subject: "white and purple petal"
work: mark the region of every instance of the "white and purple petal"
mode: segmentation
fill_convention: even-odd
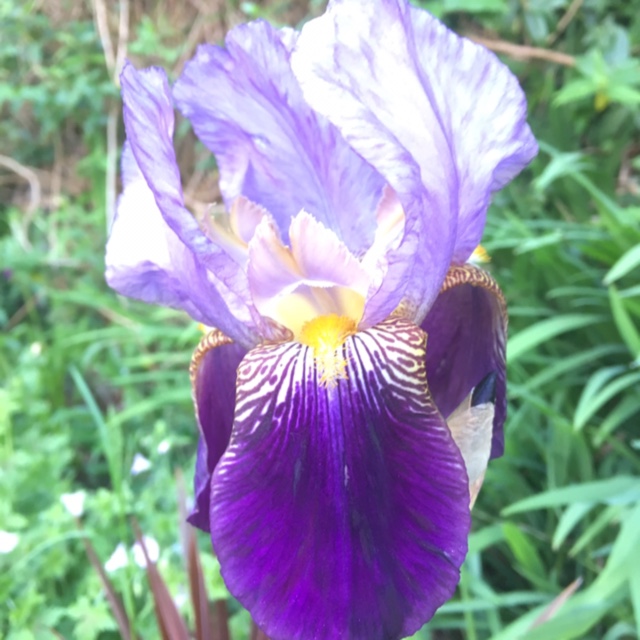
[[[451,259],[456,233],[458,188],[456,170],[449,142],[422,82],[414,53],[415,44],[411,37],[408,8],[405,3],[357,2],[331,2],[325,14],[304,26],[292,57],[292,66],[308,103],[336,125],[349,144],[378,170],[397,194],[405,213],[404,236],[399,246],[387,255],[388,271],[378,291],[367,301],[363,325],[373,325],[383,319],[404,299],[409,299],[419,321],[437,294]]]
[[[211,535],[228,588],[252,614],[258,625],[273,639],[344,638],[367,640],[402,638],[416,631],[453,593],[466,552],[470,522],[469,493],[463,460],[440,413],[430,399],[426,381],[424,333],[414,325],[399,319],[353,335],[341,347],[345,363],[344,376],[329,384],[323,383],[311,348],[295,343],[263,346],[250,351],[238,368],[237,399],[231,442],[214,471],[211,489]]]
[[[527,115],[526,97],[517,79],[497,56],[483,46],[457,35],[426,11],[411,6],[410,11],[412,28],[416,44],[416,55],[426,81],[432,90],[432,100],[451,141],[459,180],[459,217],[453,261],[460,264],[466,261],[481,241],[491,194],[505,186],[534,158],[538,151],[538,145],[526,121]]]
[[[265,216],[257,227],[249,246],[248,276],[254,303],[260,312],[285,326],[297,334],[305,323],[320,315],[335,314],[349,316],[358,322],[362,316],[362,308],[369,284],[370,276],[337,235],[303,210],[291,222],[289,230],[290,248],[284,245],[278,228],[270,216]]]
[[[152,303],[182,309],[196,320],[208,325],[218,322],[227,325],[235,324],[233,317],[224,318],[226,307],[217,292],[209,283],[206,270],[195,259],[193,254],[166,223],[157,206],[153,194],[141,173],[129,146],[125,144],[122,159],[122,176],[124,189],[118,201],[117,211],[110,231],[106,249],[106,279],[109,285],[120,294]]]
[[[208,323],[220,328],[228,335],[248,345],[255,344],[258,332],[265,331],[251,301],[247,279],[242,267],[203,233],[196,220],[185,207],[179,171],[173,146],[174,114],[170,91],[164,71],[154,68],[138,71],[128,62],[121,73],[124,119],[129,145],[141,176],[150,190],[164,222],[192,255],[192,260],[206,270],[207,288],[212,294],[212,306],[216,321]],[[202,283],[195,281],[189,294],[196,298],[207,293],[198,289]],[[134,216],[136,211],[129,211],[127,215]],[[144,238],[140,240],[143,247],[146,242]]]
[[[305,24],[292,56],[292,67],[310,105],[334,123],[351,146],[376,168],[395,190],[406,212],[405,240],[389,255],[389,272],[377,295],[368,301],[364,320],[375,324],[380,314],[403,297],[416,309],[416,318],[419,322],[435,298],[451,260],[463,262],[479,242],[490,193],[516,174],[535,154],[537,146],[525,122],[526,103],[516,80],[494,55],[479,46],[456,36],[426,12],[412,8],[405,0],[332,0],[324,16]]]
[[[220,171],[220,187],[227,205],[241,195],[266,208],[273,216],[286,240],[290,218],[304,209],[329,228],[334,230],[353,252],[364,251],[372,240],[375,227],[374,212],[384,184],[378,173],[346,144],[335,128],[307,105],[290,68],[289,56],[298,34],[289,29],[277,30],[263,20],[235,27],[226,37],[225,48],[202,44],[174,87],[174,97],[181,112],[190,119],[197,135],[216,157]]]
[[[247,350],[233,342],[218,330],[213,330],[203,338],[193,354],[190,369],[193,397],[200,434],[198,444],[194,482],[195,496],[195,505],[188,519],[190,523],[204,531],[209,531],[210,486],[212,473],[228,445],[233,423],[237,369]]]
[[[507,316],[505,300],[497,284],[487,272],[477,267],[468,264],[452,267],[448,273],[441,292],[421,325],[428,337],[427,358],[427,374],[429,386],[435,403],[444,416],[448,418],[482,380],[490,374],[495,373],[495,410],[491,451],[491,458],[501,456],[504,449],[504,438],[503,427],[506,415],[506,371],[505,356],[507,332]]]

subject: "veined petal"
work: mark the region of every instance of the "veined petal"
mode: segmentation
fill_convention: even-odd
[[[364,295],[367,290],[369,276],[363,270],[358,261],[332,229],[326,227],[304,210],[291,221],[289,233],[292,254],[307,280],[325,282],[354,289]]]
[[[141,173],[129,146],[125,144],[122,159],[122,174],[124,190],[118,201],[117,212],[110,231],[106,251],[106,278],[109,285],[121,294],[148,302],[183,309],[196,320],[209,325],[217,321],[227,324],[234,324],[220,296],[208,280],[206,270],[195,260],[193,255],[165,222],[156,204],[153,193],[149,188]]]
[[[412,30],[408,7],[404,1],[333,0],[323,16],[307,23],[303,28],[292,57],[292,67],[309,104],[336,125],[349,144],[378,170],[397,194],[406,215],[404,237],[398,248],[389,253],[387,274],[378,292],[366,302],[364,325],[374,324],[405,297],[416,307],[416,318],[421,319],[437,294],[451,259],[456,234],[459,186],[449,138],[433,105],[430,87],[425,83],[415,55],[417,45]]]
[[[428,334],[427,375],[429,386],[435,403],[444,416],[448,418],[470,393],[488,374],[495,372],[497,376],[495,386],[495,410],[491,451],[491,458],[502,455],[504,447],[503,427],[506,414],[506,373],[505,356],[507,332],[507,312],[504,298],[497,284],[487,272],[477,267],[468,264],[461,266],[454,266],[449,270],[440,294],[421,326]]]
[[[166,76],[162,70],[154,68],[138,71],[128,62],[123,69],[121,76],[125,128],[133,156],[147,185],[152,192],[158,208],[167,225],[193,255],[195,260],[208,270],[207,278],[224,302],[219,309],[219,316],[213,324],[219,327],[232,337],[247,344],[255,344],[257,331],[267,332],[268,328],[260,326],[258,316],[251,302],[246,276],[240,265],[215,244],[201,231],[196,220],[185,207],[179,173],[172,141],[174,122],[174,113]]]
[[[491,193],[515,176],[534,156],[538,148],[526,123],[526,101],[516,79],[494,55],[482,47],[453,34],[427,12],[410,6],[406,0],[332,0],[325,14],[305,25],[292,56],[292,67],[310,105],[336,125],[348,142],[384,176],[399,196],[407,216],[405,241],[391,257],[388,274],[379,292],[368,304],[364,318],[375,317],[382,300],[387,297],[397,302],[398,292],[415,308],[420,320],[436,295],[450,261],[463,263],[480,241]],[[411,260],[411,248],[404,245],[415,235],[420,255]]]
[[[220,187],[228,207],[238,195],[243,195],[267,209],[274,217],[286,241],[290,218],[304,208],[329,228],[333,229],[353,252],[363,251],[370,244],[375,227],[373,213],[384,183],[376,171],[351,149],[327,121],[313,112],[305,102],[289,65],[290,51],[298,35],[290,29],[276,30],[263,20],[233,28],[227,35],[224,48],[208,45],[200,46],[174,87],[174,95],[179,109],[191,121],[197,135],[215,155],[220,169]]]
[[[453,258],[454,262],[464,263],[480,243],[491,195],[512,180],[537,154],[538,146],[526,121],[527,113],[526,98],[516,78],[497,56],[484,47],[455,34],[426,11],[411,6],[410,11],[412,28],[417,45],[416,52],[421,68],[431,88],[435,107],[438,112],[452,142],[459,181],[459,211],[458,230]]]
[[[249,246],[248,274],[253,300],[262,314],[273,319],[297,333],[306,322],[318,316],[327,314],[348,315],[358,322],[362,315],[362,306],[368,287],[369,277],[358,261],[336,234],[303,210],[292,220],[289,233],[291,248],[286,247],[272,218],[265,216],[258,226]]]
[[[188,519],[191,524],[205,531],[209,531],[209,513],[211,476],[218,462],[228,445],[233,422],[237,368],[246,353],[246,349],[233,342],[218,330],[213,330],[203,338],[193,354],[190,369],[193,397],[200,434],[198,445],[194,482],[195,498],[194,508]]]
[[[273,639],[344,638],[368,640],[401,638],[416,631],[454,591],[465,554],[470,523],[468,481],[462,458],[441,415],[430,399],[426,381],[424,333],[414,325],[396,319],[347,338],[343,346],[344,374],[331,384],[324,384],[312,350],[298,343],[263,346],[250,351],[238,369],[236,410],[231,442],[215,470],[212,482],[211,535],[228,588],[251,613],[258,625]]]

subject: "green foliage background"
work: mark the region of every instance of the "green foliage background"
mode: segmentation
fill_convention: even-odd
[[[515,640],[614,640],[640,637],[640,141],[640,2],[636,0],[422,0],[458,32],[489,38],[518,75],[529,98],[532,127],[542,148],[531,168],[493,200],[484,243],[493,259],[489,267],[507,295],[511,317],[509,350],[510,407],[505,457],[492,463],[474,513],[474,533],[459,592],[416,637],[422,639]],[[184,315],[118,298],[103,282],[106,209],[115,194],[111,177],[122,136],[118,90],[106,60],[94,17],[101,3],[0,0],[0,530],[18,535],[17,547],[0,555],[0,636],[12,640],[38,638],[116,638],[117,629],[97,576],[86,558],[81,536],[88,536],[104,562],[120,542],[132,547],[131,514],[161,546],[159,567],[178,603],[188,591],[179,543],[174,471],[179,466],[191,475],[196,437],[187,371],[190,354],[201,334]],[[137,65],[162,64],[174,78],[199,40],[221,41],[226,28],[261,15],[279,24],[298,24],[323,10],[321,1],[193,2],[133,0],[129,5],[128,55]],[[159,637],[143,570],[132,562],[111,575],[141,638]],[[176,140],[191,200],[215,200],[215,168],[182,122]],[[202,552],[211,598],[227,597],[206,536],[201,537]],[[59,496],[79,489],[87,493],[82,531],[61,504]],[[579,577],[583,585],[542,625],[539,617],[559,594]],[[116,48],[120,3],[106,3],[107,24]],[[232,625],[239,639],[248,628],[246,615],[231,601]],[[152,461],[149,470],[134,476],[129,471],[136,453]]]

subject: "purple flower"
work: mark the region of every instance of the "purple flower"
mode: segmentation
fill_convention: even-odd
[[[229,589],[271,638],[399,638],[415,632],[454,592],[467,548],[471,509],[490,457],[502,455],[505,411],[506,303],[491,276],[468,261],[481,238],[491,194],[513,178],[538,150],[527,124],[525,98],[515,78],[491,52],[452,33],[427,13],[398,0],[332,0],[326,13],[296,32],[257,21],[230,31],[225,47],[201,46],[172,90],[162,70],[124,67],[122,82],[127,139],[122,162],[124,188],[107,248],[107,280],[121,294],[182,309],[212,329],[195,351],[191,373],[200,432],[192,523],[210,532]],[[190,120],[199,139],[216,155],[225,210],[197,219],[186,209],[173,145],[174,105]]]

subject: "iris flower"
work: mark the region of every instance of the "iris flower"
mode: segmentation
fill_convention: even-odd
[[[127,139],[122,158],[123,190],[107,246],[107,280],[120,294],[185,310],[193,319],[212,328],[195,351],[190,372],[200,434],[191,523],[209,532],[228,587],[268,636],[277,639],[391,639],[413,634],[454,593],[467,549],[471,505],[480,487],[489,458],[502,455],[505,411],[505,301],[493,278],[470,260],[482,237],[490,195],[508,182],[535,156],[537,145],[526,123],[526,101],[515,77],[491,52],[454,34],[432,16],[402,0],[331,0],[325,14],[307,23],[299,33],[258,21],[232,28],[223,47],[202,45],[172,88],[162,69],[125,67],[121,77]],[[186,208],[173,142],[175,107],[217,159],[223,205],[198,218]]]

